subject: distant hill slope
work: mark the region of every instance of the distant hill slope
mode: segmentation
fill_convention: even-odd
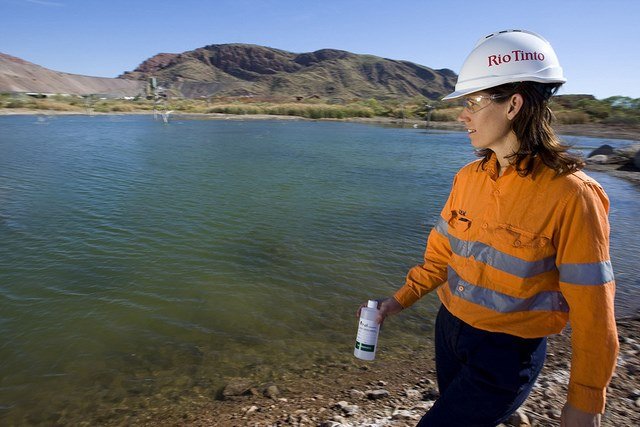
[[[144,93],[145,83],[128,79],[93,77],[54,71],[6,54],[0,53],[0,93],[9,92],[61,93],[78,95],[99,94],[107,94],[115,96],[134,96]]]
[[[145,61],[134,71],[125,73],[120,77],[133,80],[144,80],[151,76],[157,77],[159,84],[175,95],[192,98],[213,96],[253,96],[275,98],[307,97],[315,95],[324,98],[357,98],[400,99],[421,96],[434,100],[453,90],[457,74],[448,69],[436,70],[406,61],[391,60],[369,55],[360,55],[341,50],[325,49],[310,53],[297,54],[267,47],[243,44],[224,44],[207,46],[179,54],[161,53]]]

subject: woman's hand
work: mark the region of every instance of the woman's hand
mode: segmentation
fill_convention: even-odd
[[[376,321],[378,324],[382,325],[384,321],[388,316],[396,314],[404,309],[404,308],[395,298],[392,297],[384,299],[376,300],[378,302],[378,306],[379,312]],[[357,317],[360,317],[361,312],[362,308],[367,307],[367,303],[363,303],[359,308],[357,312]]]
[[[582,411],[572,406],[567,402],[562,409],[561,418],[561,427],[600,427],[601,415],[599,414],[594,414]]]

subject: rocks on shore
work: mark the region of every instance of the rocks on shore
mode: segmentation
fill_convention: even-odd
[[[609,145],[604,145],[591,152],[586,159],[586,165],[585,169],[600,172],[605,172],[611,175],[628,181],[635,185],[640,187],[640,143],[621,148],[614,148]]]
[[[230,378],[225,386],[222,390],[221,395],[222,400],[240,400],[246,396],[263,396],[274,400],[278,398],[280,394],[280,390],[276,385],[272,384],[267,385],[260,388],[255,385],[250,379],[238,377]]]
[[[258,386],[247,379],[231,378],[221,394],[223,399],[207,413],[200,414],[191,425],[242,426],[310,426],[333,427],[413,427],[439,396],[435,381],[432,359],[415,359],[408,366],[405,360],[375,362],[385,365],[358,364],[324,372],[324,380],[315,379],[313,383],[270,384]],[[550,338],[547,361],[538,381],[524,405],[499,427],[534,427],[559,426],[561,410],[564,403],[570,371],[570,330]],[[640,426],[640,355],[640,315],[618,321],[621,345],[617,369],[608,389],[607,410],[602,420],[602,427]]]
[[[636,169],[640,172],[640,144],[635,144],[621,148],[614,148],[608,144],[604,144],[587,155],[587,164],[610,165],[616,165]]]

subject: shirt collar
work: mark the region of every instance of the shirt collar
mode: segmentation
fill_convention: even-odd
[[[488,174],[488,175],[491,179],[496,180],[498,177],[498,165],[497,158],[496,154],[492,152],[487,162],[485,163],[484,168],[484,172]]]
[[[484,171],[494,181],[498,179],[498,163],[496,153],[492,152],[488,160],[484,166]],[[521,178],[529,179],[533,181],[541,161],[539,157],[535,155],[534,162],[534,167],[531,173],[526,176]],[[508,166],[505,174],[508,172],[517,174],[514,166]],[[517,176],[521,177],[520,175]]]

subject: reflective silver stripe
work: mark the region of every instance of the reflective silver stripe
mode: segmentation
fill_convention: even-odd
[[[600,285],[614,280],[614,276],[612,266],[610,261],[602,261],[604,262],[588,263],[562,264],[559,266],[560,276],[560,281],[567,283],[581,285]]]
[[[448,281],[450,290],[453,295],[495,311],[503,313],[510,313],[528,311],[550,311],[569,312],[568,304],[561,293],[557,291],[546,291],[540,292],[533,296],[528,298],[519,298],[478,286],[470,283],[461,279],[455,271],[449,267],[448,270]]]
[[[466,258],[474,257],[474,259],[490,266],[521,278],[529,278],[555,269],[555,256],[548,257],[535,261],[527,261],[500,251],[482,242],[461,240],[449,235],[450,244],[453,252],[459,256]]]
[[[434,228],[438,232],[446,237],[449,237],[448,230],[448,225],[446,221],[441,217],[440,216]]]

